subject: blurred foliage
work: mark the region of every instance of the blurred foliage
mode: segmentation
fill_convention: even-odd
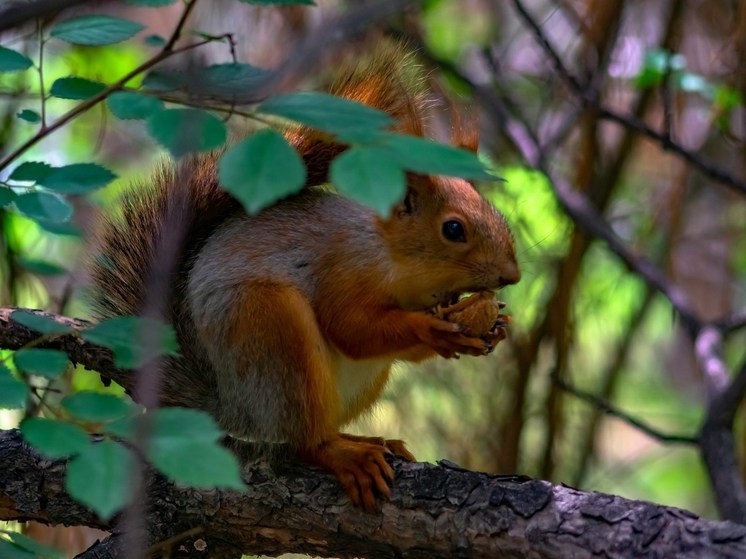
[[[521,164],[514,147],[488,128],[484,158],[502,180],[481,187],[513,226],[524,279],[501,294],[514,320],[510,337],[488,358],[465,358],[451,362],[436,360],[417,366],[400,366],[382,403],[353,430],[405,440],[420,461],[446,458],[469,468],[504,473],[504,464],[514,462],[516,471],[596,490],[678,506],[712,517],[716,514],[706,473],[695,447],[660,443],[620,419],[592,419],[594,407],[556,389],[550,376],[564,354],[563,372],[573,385],[601,395],[607,382],[611,404],[667,433],[695,435],[704,413],[703,385],[668,300],[653,293],[602,244],[592,241],[576,263],[571,262],[578,229],[560,208],[545,177]],[[600,186],[620,160],[603,213],[618,235],[636,251],[652,259],[687,292],[705,317],[718,318],[746,305],[746,206],[744,199],[716,185],[641,135],[631,135],[625,148],[625,129],[580,112],[549,62],[508,7],[485,1],[427,0],[412,25],[402,22],[398,30],[414,34],[438,57],[495,79],[484,83],[513,98],[545,140],[554,138],[572,116],[562,147],[551,156],[584,189]],[[674,138],[738,176],[744,176],[744,81],[741,68],[745,30],[733,25],[738,8],[726,1],[710,2],[706,18],[702,6],[689,6],[668,19],[670,3],[623,3],[617,18],[591,17],[599,2],[575,0],[564,7],[538,0],[528,3],[579,76],[599,71],[598,96],[612,107],[634,115],[658,130],[669,117]],[[0,210],[2,304],[48,309],[70,315],[86,315],[84,261],[89,250],[80,235],[57,234],[18,214]],[[111,211],[119,192],[131,182],[146,180],[149,168],[164,155],[139,122],[114,119],[106,106],[100,104],[24,154],[24,160],[41,158],[56,167],[93,159],[119,175],[106,189],[73,200],[76,213],[68,233],[89,228],[97,210]],[[96,48],[49,42],[43,69],[46,87],[69,75],[112,84],[152,54],[154,41],[139,41]],[[39,86],[31,71],[0,74],[0,91],[5,107],[0,122],[0,154],[30,138],[39,125]],[[244,34],[272,24],[256,11],[231,11],[221,3],[220,17],[197,10],[195,27],[216,19],[244,26]],[[64,391],[87,390],[122,393],[117,387],[103,388],[96,375],[70,367],[57,381]],[[461,81],[432,69],[431,82],[451,100],[468,92]],[[555,314],[563,267],[578,265],[566,312]],[[725,345],[727,363],[734,368],[743,361],[746,333],[740,331]],[[48,121],[72,107],[76,101],[50,99],[45,103]],[[38,45],[33,39],[16,38],[8,45],[34,60]],[[16,426],[22,414],[0,410],[0,427]],[[556,416],[551,415],[549,401],[552,393],[564,403]],[[517,448],[505,446],[505,433],[515,433],[520,428]],[[629,345],[617,368],[612,370],[618,348]],[[324,10],[335,11],[337,2],[318,2]],[[738,418],[737,437],[744,439],[743,417]],[[525,350],[538,341],[528,366]],[[676,22],[685,32],[665,33]],[[553,318],[563,322],[546,335]],[[129,84],[135,89],[143,83],[140,75]],[[267,38],[266,51],[280,47]],[[500,68],[485,71],[489,61]]]

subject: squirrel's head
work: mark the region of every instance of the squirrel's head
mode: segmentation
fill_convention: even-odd
[[[396,285],[392,292],[400,294],[398,303],[405,309],[425,309],[440,304],[447,304],[463,293],[496,290],[519,281],[520,272],[515,253],[515,244],[509,227],[503,216],[467,182],[458,178],[412,176],[410,180],[407,194],[403,202],[394,209],[390,217],[380,223],[389,242],[389,250],[396,267],[391,280]]]

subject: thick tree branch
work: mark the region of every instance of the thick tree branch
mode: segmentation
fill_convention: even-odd
[[[126,387],[131,379],[132,371],[119,368],[114,364],[113,356],[110,350],[87,342],[75,334],[68,334],[55,337],[35,346],[41,348],[57,349],[65,352],[73,363],[83,365],[84,368],[98,372],[103,378],[116,382]],[[11,315],[17,308],[8,307],[0,309],[0,348],[16,350],[38,339],[40,334],[13,320]],[[65,326],[80,330],[92,325],[88,321],[56,315],[42,311],[28,311],[51,319]]]
[[[587,493],[537,480],[517,481],[464,470],[448,464],[395,463],[397,473],[392,496],[375,514],[365,514],[351,505],[336,482],[326,474],[279,457],[245,459],[257,450],[246,443],[235,443],[240,456],[246,460],[243,475],[250,489],[246,494],[229,491],[201,491],[179,488],[157,475],[148,476],[148,522],[151,544],[171,538],[175,546],[221,550],[219,557],[248,553],[275,555],[287,552],[339,557],[475,557],[627,557],[631,556],[742,557],[746,552],[746,527],[731,523],[703,520],[688,512],[599,493]],[[86,525],[107,529],[111,527],[71,500],[64,490],[65,462],[44,460],[23,442],[18,431],[0,432],[0,520],[35,520],[52,524]],[[85,552],[82,557],[123,557],[115,537]]]

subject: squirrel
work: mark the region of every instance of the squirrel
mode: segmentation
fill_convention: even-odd
[[[159,405],[191,407],[208,411],[229,434],[265,441],[285,441],[299,459],[334,473],[354,504],[373,511],[377,496],[389,497],[394,472],[385,457],[392,453],[414,461],[403,441],[343,434],[339,429],[369,409],[381,395],[394,361],[418,362],[434,356],[485,355],[506,335],[501,326],[480,337],[432,309],[449,304],[465,292],[491,292],[520,280],[513,237],[504,217],[467,181],[457,178],[409,174],[406,196],[385,218],[326,187],[330,162],[346,148],[305,127],[289,129],[285,136],[305,160],[308,169],[305,189],[251,216],[217,183],[217,153],[186,158],[177,165],[162,165],[148,183],[124,196],[120,217],[105,217],[98,235],[99,254],[91,268],[97,318],[143,314],[163,254],[176,254],[173,270],[167,275],[168,293],[165,315],[176,331],[181,355],[162,358],[159,392]],[[400,49],[388,48],[343,75],[329,92],[388,112],[398,123],[394,130],[423,136],[424,103],[407,78],[407,58]],[[474,130],[457,130],[456,144],[468,144],[475,150]],[[183,234],[168,242],[176,224]]]

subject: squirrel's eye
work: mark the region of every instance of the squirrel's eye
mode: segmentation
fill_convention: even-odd
[[[442,230],[443,236],[448,240],[454,242],[466,242],[466,236],[463,224],[457,220],[450,220],[443,223]]]

